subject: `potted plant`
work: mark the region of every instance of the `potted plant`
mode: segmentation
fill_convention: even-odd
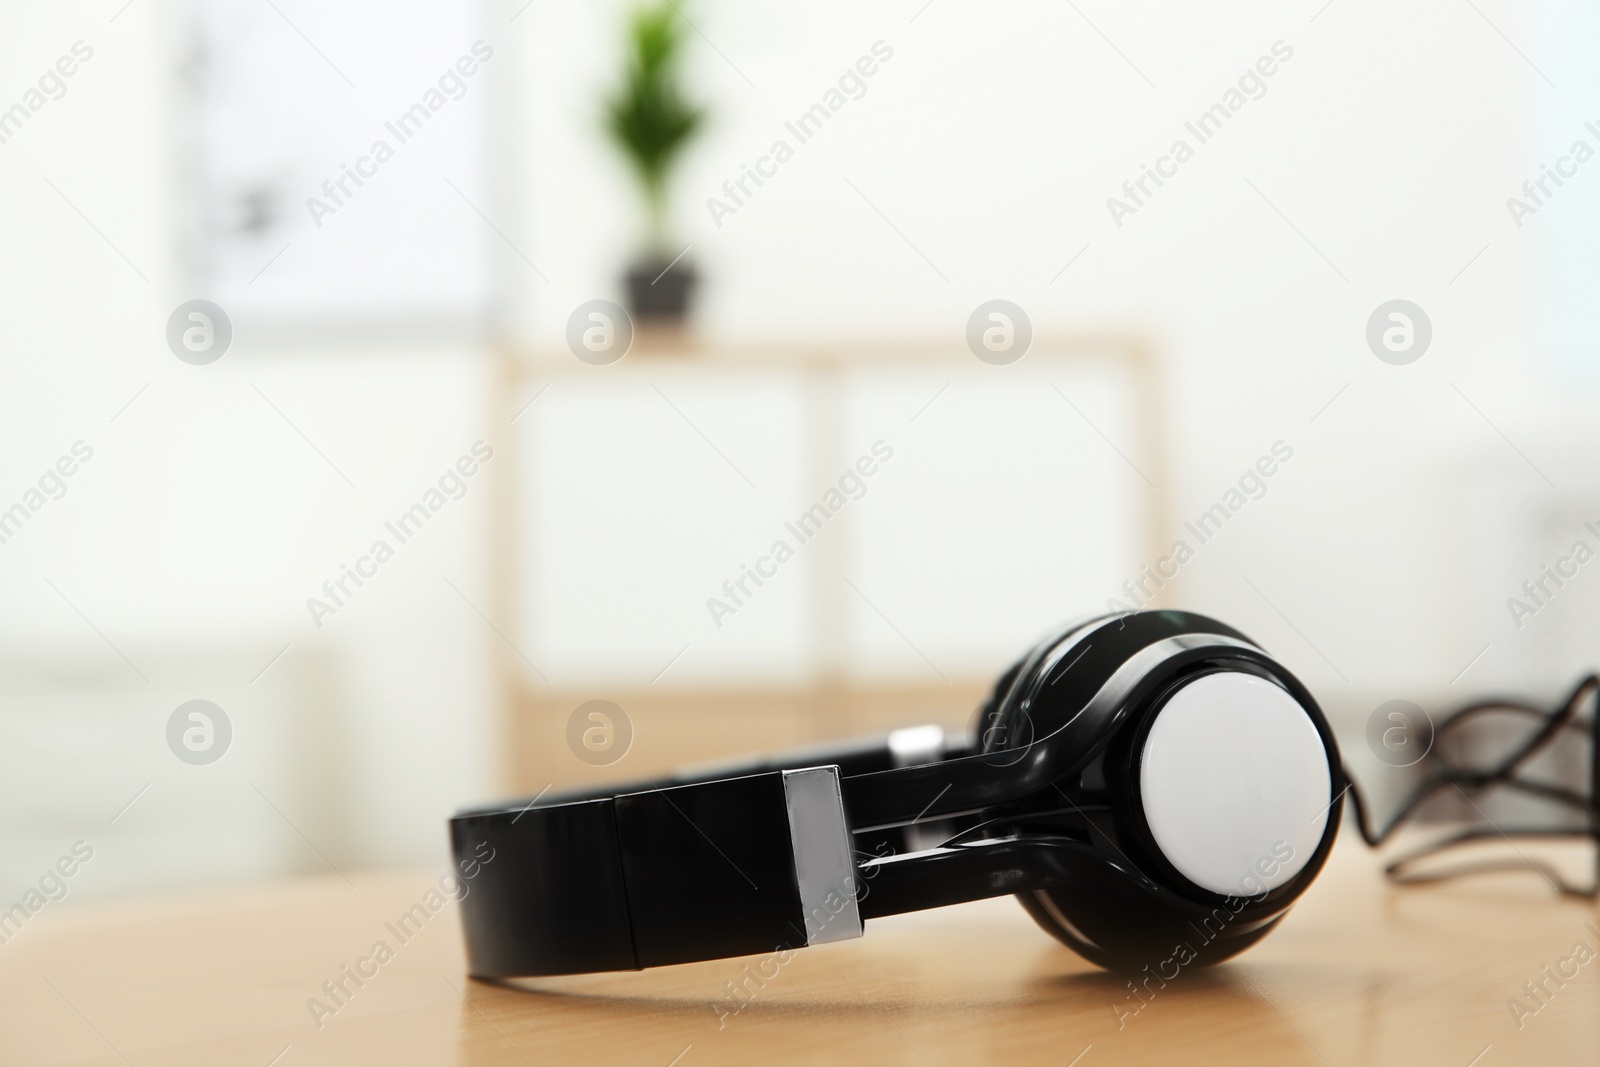
[[[681,323],[686,316],[697,273],[688,260],[673,261],[678,254],[668,239],[668,181],[681,153],[705,121],[705,110],[688,102],[681,83],[683,25],[671,0],[635,9],[629,20],[626,67],[622,86],[606,102],[606,129],[629,163],[643,193],[647,224],[645,247],[625,273],[632,314],[637,318],[668,324]]]

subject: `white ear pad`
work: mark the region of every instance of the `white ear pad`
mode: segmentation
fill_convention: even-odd
[[[1322,837],[1332,796],[1328,756],[1319,732],[1300,704],[1283,689],[1252,674],[1220,671],[1200,677],[1173,693],[1158,713],[1143,746],[1140,775],[1143,811],[1152,835],[1164,856],[1187,880],[1222,895],[1253,896],[1286,883],[1306,865]]]

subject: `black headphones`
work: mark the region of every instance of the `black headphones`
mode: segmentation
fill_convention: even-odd
[[[631,969],[784,950],[861,936],[864,919],[1012,893],[1044,929],[1094,963],[1115,970],[1220,962],[1270,933],[1319,872],[1338,832],[1346,783],[1334,737],[1315,700],[1288,671],[1242,634],[1207,617],[1169,610],[1104,615],[1064,628],[1041,642],[1002,676],[978,716],[973,739],[949,741],[934,727],[662,780],[463,811],[450,824],[455,858],[478,869],[470,893],[460,900],[471,974],[495,978]]]

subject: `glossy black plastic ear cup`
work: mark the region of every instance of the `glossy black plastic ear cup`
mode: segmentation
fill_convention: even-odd
[[[1170,980],[1177,968],[1220,962],[1268,934],[1319,872],[1336,835],[1344,783],[1333,735],[1312,697],[1289,672],[1237,631],[1203,616],[1177,612],[1140,612],[1091,619],[1050,636],[1007,673],[980,714],[978,748],[1000,761],[1031,759],[1045,737],[1068,741],[1066,752],[1056,751],[1060,773],[1011,828],[1014,833],[1058,835],[1083,842],[1057,886],[1018,895],[1040,926],[1090,960],[1109,969],[1140,971],[1147,967]],[[1311,820],[1264,818],[1291,808]],[[1238,803],[1259,794],[1260,805]]]

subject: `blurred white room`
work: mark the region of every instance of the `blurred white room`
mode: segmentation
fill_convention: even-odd
[[[1215,4],[683,3],[688,91],[706,115],[670,185],[671,238],[699,278],[687,326],[641,337],[621,363],[591,367],[568,349],[569,320],[586,301],[626,301],[622,275],[646,225],[640,195],[603,122],[622,67],[630,2],[310,3],[305,0],[77,0],[5,8],[0,111],[22,101],[0,147],[0,507],[27,510],[0,550],[0,900],[12,901],[77,840],[93,845],[73,897],[445,862],[450,811],[501,794],[923,721],[960,727],[992,678],[1053,623],[1118,607],[1182,607],[1230,621],[1292,668],[1351,739],[1353,772],[1379,770],[1359,741],[1369,712],[1391,698],[1442,710],[1488,689],[1552,699],[1600,660],[1596,565],[1520,615],[1508,603],[1600,522],[1592,236],[1600,222],[1600,166],[1579,162],[1525,214],[1507,206],[1582,141],[1600,148],[1600,12],[1565,0],[1385,5],[1363,0]],[[707,605],[863,456],[877,456],[836,520],[725,617]],[[632,714],[632,751],[600,769],[567,748],[568,713],[595,698]],[[1020,362],[993,366],[967,352],[968,318],[992,299],[1024,309],[1034,341]],[[190,699],[224,708],[232,734],[225,757],[202,766],[174,757],[168,719]],[[232,323],[227,352],[207,365],[176,358],[168,321],[189,300],[215,301]],[[1395,299],[1424,309],[1432,339],[1421,359],[1397,365],[1368,347],[1368,318]],[[1127,588],[1184,538],[1197,550],[1145,600]],[[385,529],[431,491],[446,500],[402,545]],[[398,549],[335,599],[326,590],[383,538]],[[386,128],[434,90],[445,102],[401,143]],[[327,191],[382,138],[398,148],[337,197]],[[1186,526],[1241,491],[1246,501],[1201,545]],[[787,127],[832,92],[844,102],[801,143]],[[1242,103],[1201,142],[1187,127],[1232,92]],[[794,150],[732,196],[778,140]]]

